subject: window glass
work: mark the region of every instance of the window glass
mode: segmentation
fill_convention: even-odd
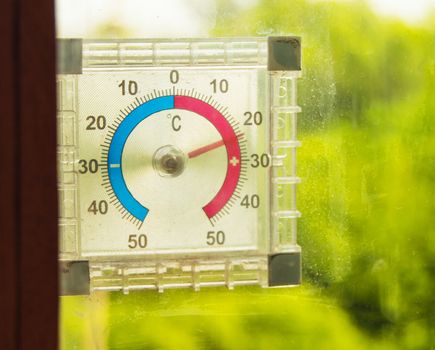
[[[279,35],[297,35],[302,37],[302,76],[298,83],[298,104],[303,108],[298,118],[298,137],[302,144],[298,151],[298,175],[303,179],[298,188],[298,209],[303,213],[298,225],[298,242],[302,249],[302,285],[296,288],[270,289],[253,286],[237,287],[231,291],[221,287],[200,290],[176,289],[159,293],[155,291],[96,292],[88,296],[61,296],[60,346],[64,349],[285,349],[290,347],[308,349],[328,348],[335,349],[426,349],[435,347],[433,320],[435,284],[434,273],[435,259],[434,202],[435,135],[434,122],[435,100],[435,27],[434,2],[416,1],[400,4],[387,1],[237,0],[84,1],[56,0],[57,34],[59,38],[94,38],[98,39],[147,38],[245,37]]]

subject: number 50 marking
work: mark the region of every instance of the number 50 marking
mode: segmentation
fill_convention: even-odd
[[[207,245],[223,245],[225,241],[225,233],[222,231],[209,231],[207,234],[207,242],[206,240]]]
[[[146,248],[148,241],[147,243],[147,238],[145,234],[130,234],[128,240],[128,246],[130,249],[141,248]]]

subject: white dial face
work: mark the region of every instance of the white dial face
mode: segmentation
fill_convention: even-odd
[[[266,106],[265,70],[251,67],[235,68],[180,68],[133,70],[86,70],[78,78],[78,101],[79,121],[78,125],[80,238],[81,256],[86,257],[99,257],[181,253],[194,256],[202,253],[265,252],[269,225],[269,119]]]

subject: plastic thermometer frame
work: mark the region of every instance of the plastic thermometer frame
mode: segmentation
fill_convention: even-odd
[[[230,289],[240,285],[259,285],[263,287],[279,287],[294,286],[301,283],[301,250],[296,240],[297,220],[300,216],[296,206],[296,188],[300,180],[296,174],[296,150],[300,145],[296,135],[297,115],[301,110],[297,103],[297,80],[301,74],[301,39],[294,36],[275,36],[273,37],[154,40],[102,40],[58,39],[58,73],[57,77],[58,99],[57,115],[58,123],[58,164],[60,275],[62,295],[88,294],[93,291],[122,291],[126,293],[132,290],[151,289],[162,291],[169,288],[189,287],[198,290],[202,287],[215,286],[225,286]],[[132,71],[146,67],[185,67],[196,68],[219,67],[223,69],[242,67],[264,71],[263,88],[266,104],[263,118],[268,118],[269,126],[268,145],[271,164],[268,169],[269,195],[268,201],[270,229],[266,231],[264,247],[256,254],[226,253],[173,254],[164,256],[146,255],[136,258],[114,254],[103,259],[93,259],[82,255],[80,224],[83,220],[78,209],[80,198],[78,146],[77,137],[80,106],[77,77],[96,70],[100,72],[123,69]],[[179,107],[188,102],[187,98],[165,102]],[[148,212],[138,204],[136,217],[142,218]],[[108,152],[110,159],[120,157],[119,152],[115,149]],[[110,170],[113,177],[119,176],[117,168]],[[214,213],[215,208],[208,208],[209,213]]]

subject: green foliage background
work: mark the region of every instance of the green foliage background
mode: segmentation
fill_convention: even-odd
[[[398,21],[379,19],[364,2],[335,3],[300,0],[262,0],[253,8],[242,10],[230,1],[220,0],[218,22],[212,36],[244,36],[294,33],[303,37],[303,77],[300,82],[299,100],[304,112],[300,116],[300,138],[303,144],[298,153],[299,173],[303,180],[298,193],[298,204],[303,214],[299,227],[299,241],[303,250],[304,285],[295,289],[263,290],[259,288],[239,288],[232,292],[220,289],[206,290],[197,293],[187,290],[170,291],[163,294],[147,293],[96,295],[91,298],[66,298],[62,300],[61,344],[64,349],[318,349],[435,349],[435,17],[417,26],[410,26]]]

